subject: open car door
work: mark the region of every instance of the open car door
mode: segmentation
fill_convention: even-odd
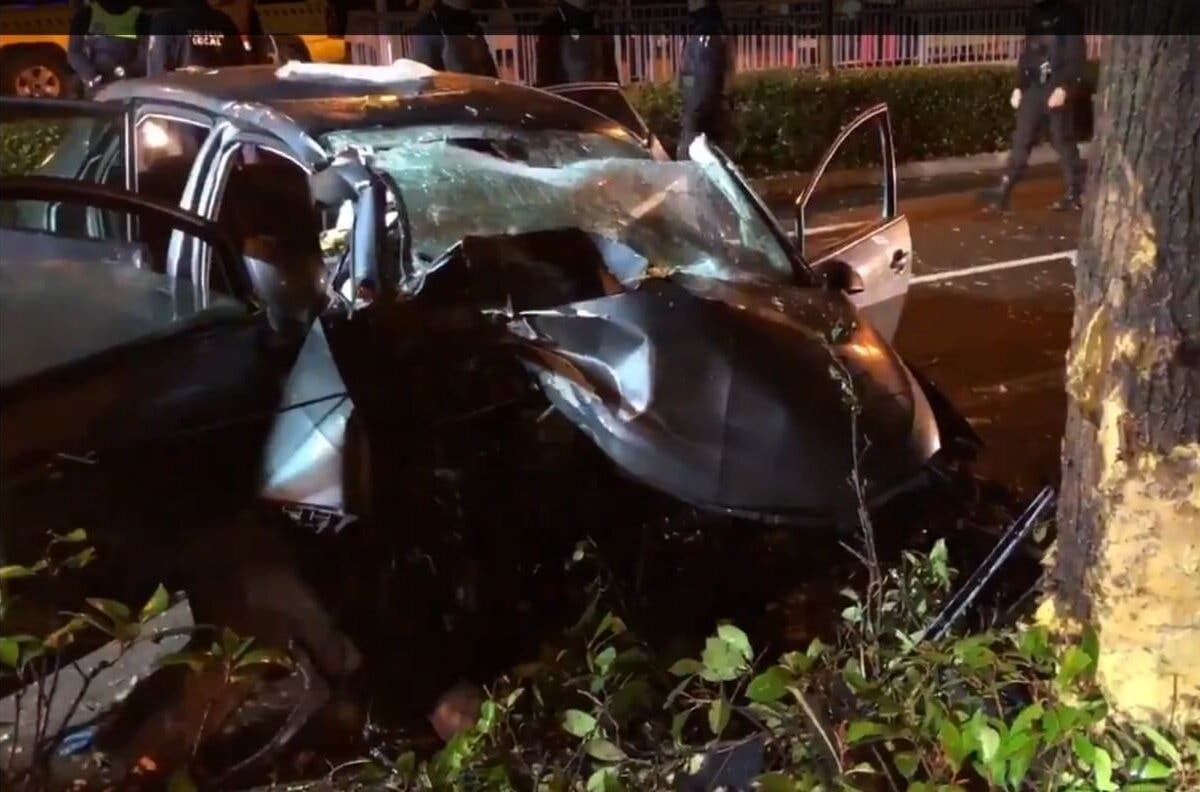
[[[564,84],[546,87],[544,90],[569,99],[601,114],[623,126],[645,144],[657,160],[669,160],[670,158],[644,120],[630,102],[618,83],[598,82]]]
[[[861,113],[841,131],[816,168],[809,184],[796,200],[796,245],[815,271],[819,272],[841,261],[853,268],[862,280],[862,290],[852,298],[882,336],[890,341],[896,332],[911,277],[912,241],[907,219],[898,210],[893,141],[887,104],[879,104]]]

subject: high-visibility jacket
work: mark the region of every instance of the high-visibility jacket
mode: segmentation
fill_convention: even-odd
[[[137,23],[143,11],[141,7],[132,4],[120,14],[115,14],[105,9],[103,5],[98,2],[89,2],[90,18],[88,29],[88,36],[102,36],[125,39],[137,39]]]

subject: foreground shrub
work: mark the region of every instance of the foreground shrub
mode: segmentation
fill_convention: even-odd
[[[867,594],[848,590],[838,640],[830,647],[817,642],[764,663],[743,631],[730,624],[719,625],[697,656],[664,663],[613,614],[581,620],[567,646],[522,673],[498,681],[476,724],[426,762],[409,751],[356,768],[353,778],[333,779],[339,788],[550,790],[675,790],[680,779],[741,762],[731,752],[748,750],[762,759],[753,788],[770,791],[903,789],[909,792],[946,792],[982,788],[1013,790],[1186,790],[1200,785],[1200,741],[1148,727],[1112,723],[1093,679],[1098,648],[1094,633],[1071,645],[1054,645],[1043,627],[1024,626],[924,643],[921,634],[952,584],[942,543],[927,555],[910,553]],[[706,785],[732,783],[709,775]]]

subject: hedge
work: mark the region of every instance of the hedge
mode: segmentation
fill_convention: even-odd
[[[915,67],[842,71],[829,76],[794,69],[740,74],[733,83],[733,159],[750,175],[812,169],[844,123],[861,110],[884,100],[890,105],[897,159],[902,162],[1006,150],[1016,119],[1008,100],[1015,81],[1014,68],[1006,66]],[[23,124],[5,124],[0,135],[0,176],[26,172],[51,151],[62,131],[53,127],[31,130]],[[679,94],[672,83],[660,83],[628,88],[631,100],[669,151],[674,151],[679,132]],[[1089,64],[1089,79],[1094,86],[1097,68],[1095,63]]]
[[[32,120],[10,121],[0,126],[0,176],[15,176],[26,175],[36,170],[55,149],[65,131],[65,124],[50,121]]]
[[[731,157],[750,175],[812,169],[844,123],[858,112],[883,100],[890,106],[897,160],[903,162],[1007,150],[1016,117],[1008,101],[1016,78],[1012,66],[957,66],[953,67],[912,67],[840,71],[830,76],[805,71],[781,70],[743,74],[734,79]],[[674,84],[664,83],[630,87],[630,99],[669,151],[673,151],[679,134],[679,96]],[[1089,64],[1089,80],[1095,85],[1096,63]]]

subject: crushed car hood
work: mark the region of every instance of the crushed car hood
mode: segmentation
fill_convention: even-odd
[[[824,523],[854,514],[859,502],[850,478],[856,471],[870,501],[880,500],[920,478],[925,464],[942,446],[938,425],[925,394],[898,356],[860,316],[845,295],[830,290],[757,280],[730,281],[678,272],[635,274],[631,269],[640,257],[621,242],[577,229],[561,229],[524,234],[466,238],[427,275],[413,303],[469,307],[495,324],[497,343],[510,347],[532,373],[549,401],[583,432],[626,474],[678,499],[703,508],[785,523]]]

